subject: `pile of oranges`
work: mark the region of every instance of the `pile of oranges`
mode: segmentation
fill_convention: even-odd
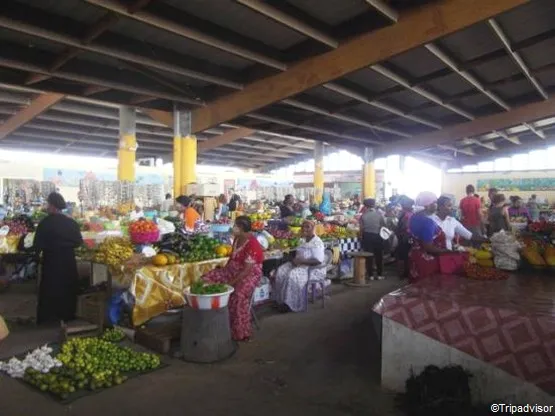
[[[133,243],[138,244],[147,244],[156,242],[159,238],[160,233],[157,225],[152,221],[143,219],[133,222],[129,226],[129,235]]]
[[[158,228],[156,224],[152,221],[144,219],[141,219],[131,223],[129,226],[129,232],[132,233],[146,233],[158,231]]]

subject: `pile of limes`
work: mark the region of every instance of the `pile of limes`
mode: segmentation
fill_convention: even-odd
[[[109,387],[123,383],[128,378],[122,373],[135,372],[141,372],[154,369],[160,366],[160,358],[154,354],[137,352],[129,348],[120,346],[108,341],[97,338],[74,338],[63,344],[60,352],[56,358],[62,363],[61,367],[51,369],[48,373],[42,373],[32,369],[28,369],[25,374],[24,379],[41,390],[50,392],[64,399],[77,390],[86,388],[92,390]]]
[[[110,342],[118,342],[122,341],[125,337],[125,336],[124,332],[120,329],[116,328],[112,328],[114,329],[106,329],[103,334],[102,336],[102,340]]]
[[[190,263],[204,261],[217,258],[216,249],[220,244],[218,240],[202,235],[198,235],[189,240],[189,249],[184,256],[185,262]]]

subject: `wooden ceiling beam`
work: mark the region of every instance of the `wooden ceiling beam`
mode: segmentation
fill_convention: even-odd
[[[300,93],[306,90],[326,83],[355,71],[377,63],[489,18],[520,5],[526,4],[529,0],[493,0],[486,2],[482,0],[443,0],[407,13],[399,19],[398,23],[360,36],[341,45],[335,50],[304,60],[283,72],[249,84],[243,90],[218,99],[205,107],[194,111],[192,119],[194,133],[200,131]],[[108,0],[93,0],[94,4]],[[369,45],[380,45],[380,47],[369,47]]]
[[[0,127],[0,139],[3,139],[10,134],[48,109],[52,106],[61,101],[65,96],[61,94],[49,93],[47,94],[43,94],[32,101],[30,105],[24,108],[4,122]]]
[[[256,131],[248,128],[239,128],[227,131],[221,135],[198,143],[198,148],[199,152],[211,150],[224,145],[230,144],[239,139],[252,135],[256,133]]]
[[[555,97],[544,101],[530,104],[504,112],[476,119],[437,131],[416,136],[408,140],[404,140],[395,142],[390,142],[386,148],[377,149],[376,153],[379,157],[394,154],[406,154],[415,151],[423,150],[435,146],[449,144],[466,137],[474,137],[494,131],[499,135],[500,131],[508,128],[541,119],[552,117],[555,113]]]

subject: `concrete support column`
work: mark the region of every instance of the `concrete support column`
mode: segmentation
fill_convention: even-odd
[[[363,199],[372,198],[376,198],[376,179],[374,161],[374,152],[372,148],[365,148],[363,160],[364,160],[363,170],[362,175],[362,187]]]
[[[174,159],[173,163],[174,175],[174,195],[178,196],[185,193],[188,185],[196,182],[197,145],[197,140],[195,136],[191,134],[191,113],[180,111],[174,107],[173,117],[174,123]]]
[[[405,183],[406,179],[405,167],[406,165],[406,157],[402,155],[400,155],[399,160],[399,169],[400,179],[399,190],[399,194],[404,195],[405,195],[407,191]]]
[[[319,141],[315,141],[314,156],[315,165],[314,174],[314,202],[319,205],[322,202],[325,182],[323,161],[324,157],[324,143]]]
[[[119,129],[120,137],[118,155],[118,180],[133,182],[135,181],[135,166],[137,145],[136,136],[136,112],[134,107],[126,106],[120,106],[119,117]]]

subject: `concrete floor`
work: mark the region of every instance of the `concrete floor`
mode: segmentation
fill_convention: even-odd
[[[267,414],[274,416],[285,415],[292,416],[395,415],[393,394],[382,390],[379,385],[379,346],[371,325],[370,308],[384,294],[394,289],[400,283],[395,277],[384,281],[373,282],[371,288],[356,289],[335,284],[332,297],[323,310],[319,302],[306,313],[278,315],[270,314],[261,317],[261,330],[257,332],[252,342],[242,345],[234,357],[225,362],[214,365],[196,365],[169,358],[170,367],[130,380],[123,385],[81,399],[68,406],[62,406],[16,381],[0,375],[0,416],[53,415],[105,416],[128,415],[174,415],[201,416],[238,415],[245,416]],[[16,334],[29,343],[40,343],[47,333]],[[1,355],[5,355],[9,345],[4,345],[0,350]]]

